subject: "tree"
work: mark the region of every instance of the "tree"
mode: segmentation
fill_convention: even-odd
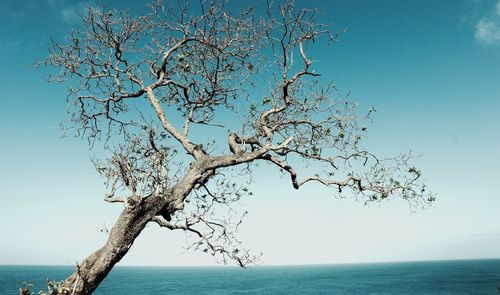
[[[359,115],[355,104],[338,93],[334,84],[324,79],[314,69],[311,49],[315,42],[321,46],[336,41],[337,34],[315,20],[318,10],[299,9],[290,1],[279,4],[268,3],[265,12],[260,14],[251,8],[235,12],[228,8],[225,1],[201,2],[193,7],[187,4],[169,7],[159,0],[148,5],[148,12],[135,14],[98,7],[89,7],[83,19],[83,25],[72,32],[64,43],[54,42],[45,64],[60,70],[50,78],[54,81],[62,81],[69,86],[70,122],[77,135],[87,139],[91,147],[101,141],[110,155],[108,160],[94,160],[95,168],[107,181],[106,202],[122,203],[124,207],[104,246],[88,256],[63,283],[52,289],[53,294],[90,294],[128,251],[145,226],[151,222],[168,229],[186,231],[194,240],[192,247],[218,257],[224,263],[232,261],[243,267],[259,256],[244,249],[235,234],[243,216],[234,213],[232,205],[250,192],[247,187],[255,164],[267,163],[289,177],[292,186],[296,189],[313,182],[332,188],[335,194],[371,202],[403,197],[412,206],[424,206],[434,200],[434,195],[426,191],[419,170],[409,165],[410,154],[389,158],[380,158],[362,146],[367,130],[364,124],[375,110],[371,107],[365,115]]]

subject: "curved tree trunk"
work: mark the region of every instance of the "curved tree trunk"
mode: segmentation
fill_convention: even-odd
[[[156,215],[161,205],[157,197],[149,199],[145,199],[143,203],[132,208],[125,208],[120,215],[117,221],[109,233],[109,237],[105,245],[90,255],[80,264],[72,275],[66,279],[64,284],[71,294],[91,294],[105,278],[114,266],[128,252],[134,241],[145,227],[148,222]]]
[[[170,189],[162,195],[156,195],[147,197],[137,202],[131,199],[128,200],[126,205],[115,224],[111,230],[107,241],[104,246],[91,254],[77,267],[76,271],[63,282],[63,286],[64,290],[56,291],[51,295],[82,295],[91,294],[99,285],[109,273],[114,266],[123,258],[131,247],[133,243],[148,223],[157,215],[162,215],[168,220],[175,211],[182,208],[184,199],[192,189],[195,183],[199,181],[204,181],[213,175],[213,173],[203,174],[203,169],[206,164],[203,160],[198,163],[193,164],[187,174]],[[29,290],[20,289],[21,294],[29,293]]]

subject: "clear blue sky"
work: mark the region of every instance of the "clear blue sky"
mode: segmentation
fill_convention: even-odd
[[[253,187],[254,197],[244,201],[250,213],[242,228],[241,237],[252,247],[264,252],[263,264],[329,263],[500,257],[500,194],[498,188],[500,171],[500,3],[496,0],[419,1],[309,1],[324,12],[324,20],[339,29],[348,28],[336,45],[313,52],[318,72],[334,79],[341,90],[351,92],[351,98],[365,108],[374,105],[378,110],[367,143],[380,153],[389,155],[410,149],[422,156],[414,161],[423,171],[429,186],[439,195],[434,207],[411,214],[404,202],[383,203],[366,207],[352,200],[333,198],[328,189],[312,185],[298,191],[292,190],[288,180],[264,168],[258,171]],[[104,242],[106,236],[98,231],[105,225],[111,227],[121,207],[103,202],[103,181],[92,168],[89,156],[99,156],[98,151],[89,151],[84,141],[74,137],[63,138],[58,125],[65,117],[65,85],[46,83],[46,72],[31,68],[33,61],[46,55],[50,37],[61,38],[77,21],[76,17],[85,5],[85,1],[53,0],[1,0],[0,6],[0,185],[0,264],[72,264],[81,260]],[[144,232],[122,263],[132,265],[205,265],[214,263],[211,257],[184,251],[184,234],[159,230],[151,225]],[[139,1],[103,1],[113,7],[137,9]]]

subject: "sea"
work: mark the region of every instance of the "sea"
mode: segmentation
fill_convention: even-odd
[[[480,260],[413,262],[360,264],[289,266],[257,266],[244,269],[233,267],[115,267],[94,294],[213,294],[423,294],[500,294],[500,259]],[[24,281],[34,284],[33,290],[40,290],[44,285],[45,279],[62,280],[74,270],[71,266],[10,266],[0,266],[0,295],[19,294],[19,289]]]

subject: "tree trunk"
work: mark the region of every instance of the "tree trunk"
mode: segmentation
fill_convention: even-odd
[[[158,208],[161,208],[160,198],[151,198],[150,200],[145,199],[143,203],[131,208],[125,208],[120,215],[117,221],[111,230],[106,244],[86,258],[77,268],[75,272],[65,280],[64,286],[69,290],[70,294],[91,294],[109,273],[116,263],[118,263],[131,247],[134,241],[145,227],[148,222],[157,214]]]
[[[202,167],[206,162],[202,162],[195,165],[193,165],[185,177],[163,195],[150,196],[143,199],[139,202],[132,203],[128,202],[109,234],[108,239],[104,246],[99,249],[86,258],[77,268],[75,272],[66,279],[63,284],[64,290],[59,290],[55,291],[50,295],[82,295],[91,294],[99,285],[113,268],[115,264],[119,262],[131,247],[134,241],[149,222],[157,215],[162,215],[168,220],[175,211],[182,208],[184,199],[200,179],[204,180]],[[214,173],[208,173],[205,178],[212,176]],[[171,198],[165,198],[166,194]],[[22,288],[19,292],[23,292]]]

